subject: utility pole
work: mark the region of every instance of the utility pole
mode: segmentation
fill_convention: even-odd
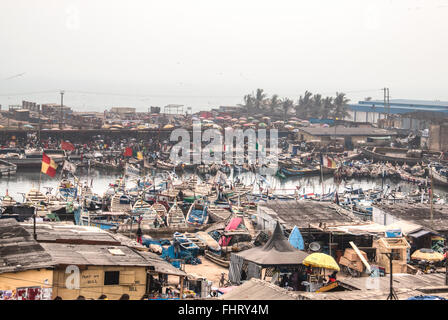
[[[430,179],[431,184],[430,189],[430,215],[431,225],[433,225],[433,177],[432,168],[433,167],[429,166],[430,174]]]
[[[393,263],[392,263],[394,255],[394,251],[393,253],[392,249],[390,253],[382,253],[384,254],[389,258],[390,266],[390,290],[387,300],[398,300],[398,298],[393,287]]]
[[[390,116],[390,97],[389,88],[388,88],[384,87],[386,88],[381,89],[384,93],[383,97],[384,101],[383,103],[384,105],[384,111],[385,117],[383,118],[389,120]]]
[[[38,141],[39,145],[41,144],[40,139],[41,141],[41,105],[38,105],[38,114],[39,118],[38,127],[39,131],[38,132]]]
[[[61,103],[60,114],[60,118],[59,129],[62,130],[63,114],[63,96],[65,92],[62,90],[60,91],[61,99]]]
[[[34,207],[33,222],[33,236],[34,240],[38,241],[37,240],[36,225],[36,221],[37,209],[38,208]]]

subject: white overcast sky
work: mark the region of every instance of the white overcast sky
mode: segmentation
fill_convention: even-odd
[[[104,0],[0,0],[0,95],[63,89],[67,90],[153,96],[162,104],[181,102],[183,98],[196,97],[198,104],[207,105],[210,96],[223,104],[240,103],[244,94],[263,88],[266,92],[296,98],[306,90],[330,95],[337,91],[347,92],[352,101],[368,96],[382,98],[381,87],[390,87],[391,98],[406,98],[436,100],[448,100],[447,80],[448,68],[448,0],[316,0],[310,1],[288,0],[157,0],[128,0],[124,1]]]

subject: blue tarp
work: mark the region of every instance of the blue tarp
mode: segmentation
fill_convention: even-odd
[[[162,250],[162,258],[168,261],[174,266],[178,268],[180,268],[180,261],[170,261],[172,260],[179,259],[183,260],[187,264],[197,265],[202,263],[200,259],[194,256],[193,253],[188,250],[183,250],[180,247],[180,251],[176,252],[175,247],[176,246],[172,245],[166,249],[164,247]]]
[[[293,247],[299,250],[304,250],[304,241],[302,236],[297,226],[294,226],[294,227],[290,235],[288,240]]]
[[[332,119],[324,119],[310,118],[309,120],[312,124],[314,123],[327,124],[331,125],[334,124],[334,120]]]
[[[416,296],[408,298],[407,300],[446,300],[448,299],[438,296],[426,296],[420,295],[422,296]]]

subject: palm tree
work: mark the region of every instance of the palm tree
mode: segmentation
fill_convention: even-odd
[[[255,107],[254,98],[252,95],[249,94],[244,96],[244,106],[245,110],[249,113],[253,111],[254,107]]]
[[[351,117],[347,110],[348,110],[348,103],[350,100],[346,98],[346,97],[345,93],[340,93],[336,92],[336,96],[334,99],[334,106],[333,117],[335,120],[338,119],[351,118]]]
[[[307,118],[311,108],[312,103],[311,99],[312,95],[312,93],[306,90],[304,96],[300,96],[298,103],[296,106],[296,115],[299,117]]]
[[[285,122],[287,118],[287,114],[290,109],[294,107],[294,103],[291,99],[287,98],[284,98],[281,104],[284,114],[284,120]]]
[[[270,111],[273,113],[281,106],[282,102],[279,98],[277,94],[274,94],[271,98],[269,102]]]
[[[313,117],[318,118],[321,116],[322,112],[323,103],[321,94],[316,94],[312,97],[311,102],[312,108],[310,111],[310,116]]]
[[[263,89],[257,89],[255,96],[255,102],[254,100],[256,112],[257,111],[261,111],[261,110],[265,104],[266,100],[266,94]]]
[[[328,119],[329,117],[333,112],[334,107],[333,102],[333,98],[331,97],[327,97],[323,100],[322,105],[321,119]]]

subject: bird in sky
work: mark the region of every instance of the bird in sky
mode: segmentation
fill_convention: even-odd
[[[23,76],[25,73],[26,72],[18,74],[17,74],[4,79],[5,80],[9,80],[19,77]]]

